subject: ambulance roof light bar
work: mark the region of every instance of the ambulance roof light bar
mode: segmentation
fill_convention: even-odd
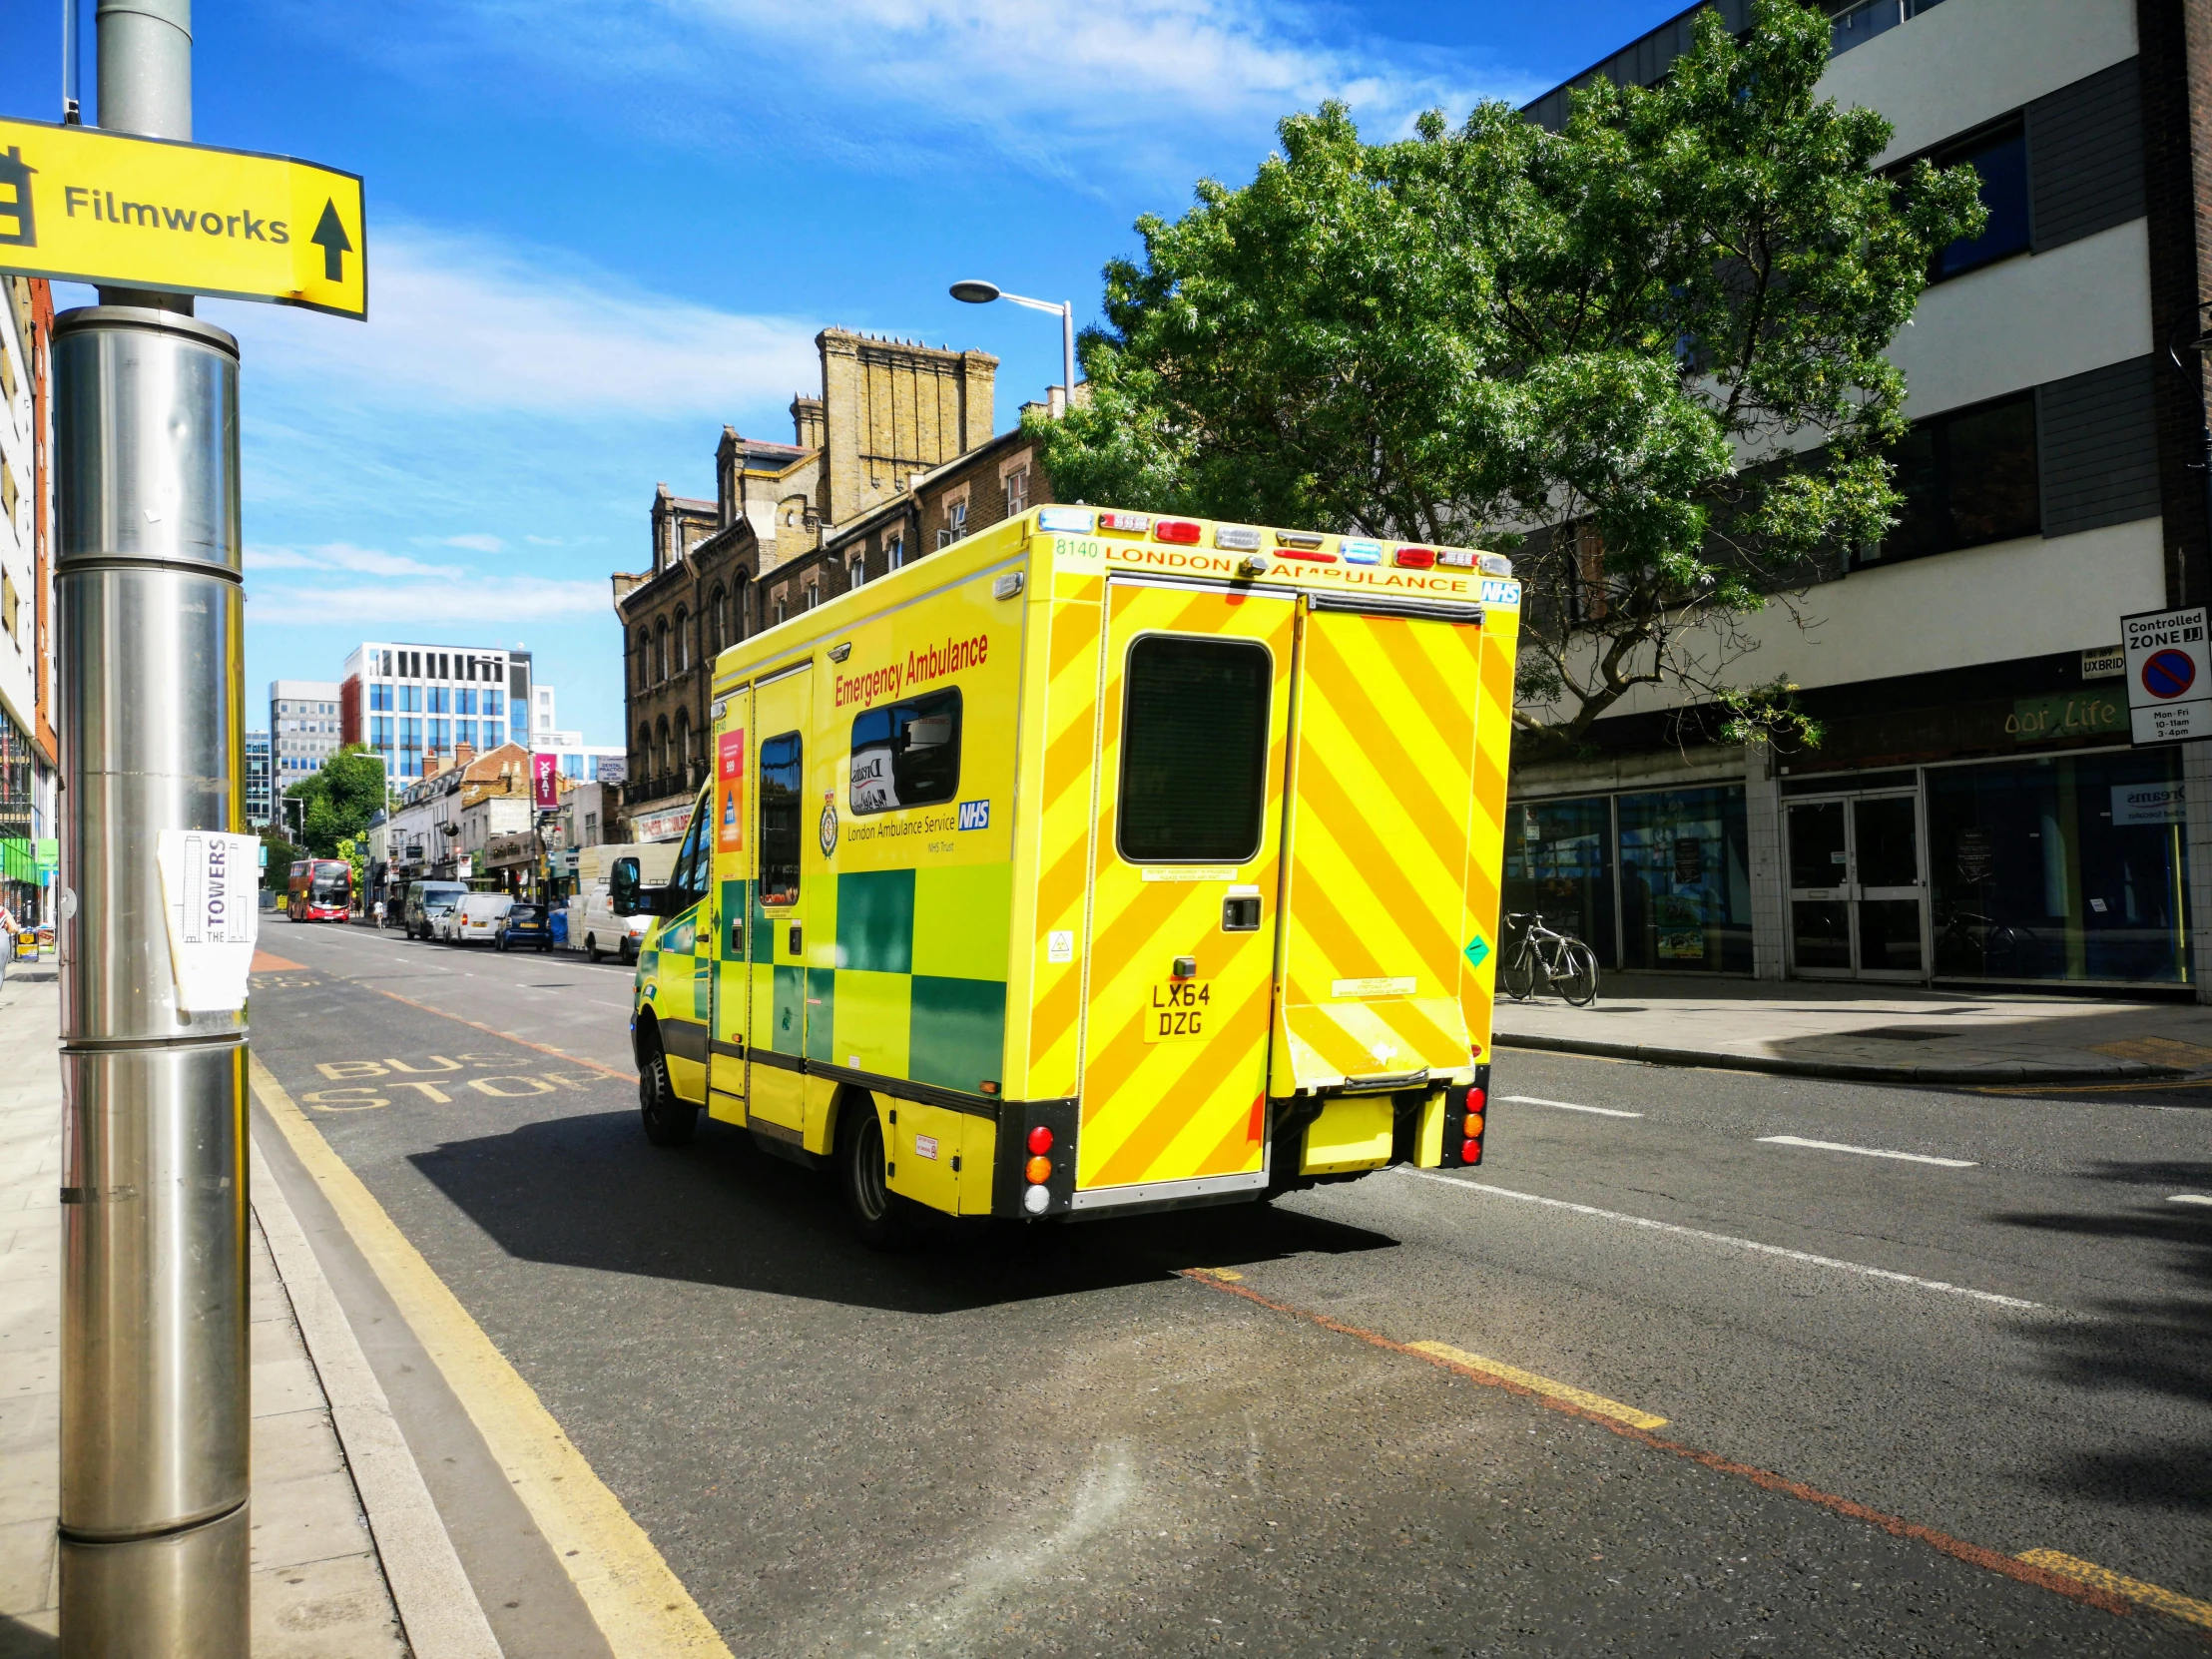
[[[1063,408],[1072,404],[1075,368],[1074,339],[1071,302],[1050,302],[1006,292],[993,283],[979,279],[962,279],[952,283],[949,289],[950,296],[963,302],[982,304],[1003,299],[1021,306],[1059,314],[1062,322],[1063,346]]]

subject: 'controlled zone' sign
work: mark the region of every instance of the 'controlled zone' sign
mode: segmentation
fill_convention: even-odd
[[[2136,614],[2121,619],[2133,744],[2144,746],[2212,737],[2212,663],[2207,656],[2207,607]]]
[[[0,119],[0,267],[23,275],[103,284],[270,301],[365,319],[367,296],[363,184],[358,176],[291,159],[111,133],[97,129]]]

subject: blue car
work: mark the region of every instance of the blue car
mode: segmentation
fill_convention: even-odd
[[[505,951],[512,947],[529,947],[543,951],[551,949],[553,942],[545,905],[533,902],[517,901],[509,907],[494,941],[496,950]]]

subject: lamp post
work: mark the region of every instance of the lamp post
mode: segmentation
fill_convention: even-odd
[[[977,279],[964,279],[951,284],[949,291],[951,296],[964,302],[981,304],[1003,299],[1021,306],[1059,314],[1062,324],[1063,346],[1063,394],[1065,403],[1072,403],[1075,367],[1072,303],[1044,301],[1003,291],[996,284]]]

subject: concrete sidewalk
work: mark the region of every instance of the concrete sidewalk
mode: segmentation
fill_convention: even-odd
[[[1578,1010],[1549,995],[1524,1004],[1497,997],[1495,1044],[1645,1061],[1863,1081],[1945,1083],[2120,1083],[2212,1074],[2212,1009],[2192,1003],[2127,1001],[2001,992],[1983,994],[1865,983],[1722,980],[1684,975],[1618,974],[1606,977],[1594,1007]]]
[[[437,1520],[394,1489],[389,1452],[378,1455],[375,1480],[361,1479],[345,1448],[379,1453],[386,1440],[405,1452],[378,1393],[364,1402],[360,1381],[367,1373],[349,1332],[329,1328],[332,1300],[274,1182],[255,1183],[250,1243],[252,1262],[253,1525],[252,1650],[257,1659],[359,1659],[378,1656],[497,1653]],[[36,978],[11,972],[0,990],[0,1051],[19,1060],[0,1081],[0,1659],[56,1654],[57,1650],[61,1090],[57,1059],[58,989],[50,973]],[[400,1605],[434,1598],[444,1605],[402,1623]]]

